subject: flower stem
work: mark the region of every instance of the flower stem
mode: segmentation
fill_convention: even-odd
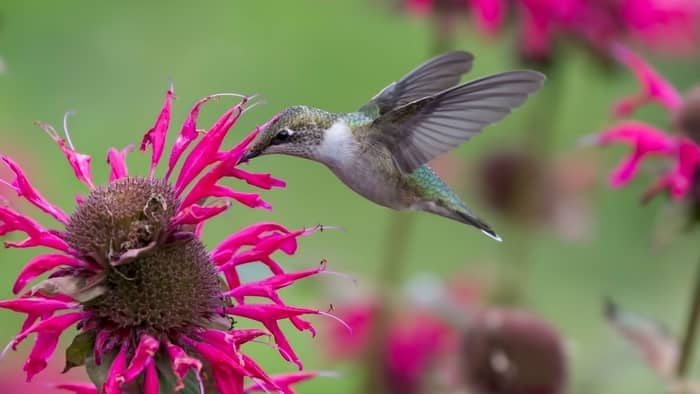
[[[679,380],[683,380],[687,377],[689,370],[696,338],[698,322],[700,315],[700,262],[699,260],[695,276],[691,305],[689,310],[684,334],[683,334],[681,351],[676,370],[676,376]]]
[[[388,330],[392,315],[392,304],[391,300],[397,292],[396,288],[401,279],[401,269],[405,262],[405,257],[414,222],[412,214],[397,212],[392,212],[386,229],[384,247],[384,256],[379,267],[375,283],[377,284],[377,293],[376,318],[372,327],[366,361],[366,379],[364,392],[370,394],[382,394],[387,392],[383,363],[385,358],[386,340]]]

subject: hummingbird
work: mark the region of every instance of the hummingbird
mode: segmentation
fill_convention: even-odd
[[[493,239],[501,242],[501,237],[466,205],[426,163],[432,159],[455,148],[480,132],[483,128],[502,119],[543,85],[546,76],[538,72],[529,70],[516,70],[491,75],[460,84],[461,76],[471,70],[474,58],[472,54],[464,51],[454,51],[437,56],[420,65],[399,80],[388,85],[355,112],[335,113],[307,106],[292,106],[279,113],[276,120],[256,136],[247,149],[241,161],[245,162],[258,156],[273,154],[281,154],[299,157],[322,163],[353,191],[378,204],[392,209],[426,211],[476,227]]]

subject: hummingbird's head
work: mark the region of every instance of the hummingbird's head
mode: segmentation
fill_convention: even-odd
[[[244,162],[258,156],[270,154],[282,154],[311,159],[317,158],[318,148],[322,142],[325,130],[330,127],[334,118],[333,114],[314,108],[303,106],[294,106],[286,109],[278,115],[278,119],[258,135],[250,145],[242,160]]]

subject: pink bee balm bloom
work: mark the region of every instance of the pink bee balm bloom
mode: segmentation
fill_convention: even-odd
[[[278,323],[287,319],[299,330],[314,333],[313,326],[302,316],[326,314],[320,310],[287,305],[278,294],[278,290],[322,271],[324,267],[298,272],[286,272],[273,256],[280,251],[289,255],[296,253],[297,239],[321,228],[291,230],[274,223],[257,223],[232,234],[208,253],[199,235],[207,220],[228,210],[235,201],[252,208],[271,208],[257,193],[239,192],[220,182],[227,178],[238,179],[258,188],[284,187],[284,182],[267,174],[252,173],[237,167],[248,143],[275,119],[257,128],[233,148],[221,148],[226,135],[245,111],[250,98],[244,97],[204,132],[196,128],[200,106],[221,94],[204,98],[194,105],[170,151],[165,177],[156,177],[158,166],[164,156],[173,98],[172,87],[152,128],[146,133],[140,147],[152,153],[147,177],[130,175],[126,159],[132,148],[108,149],[109,180],[104,185],[92,177],[90,156],[76,151],[66,131],[65,140],[50,125],[40,125],[57,143],[77,177],[89,189],[69,215],[37,191],[21,167],[6,155],[0,158],[14,177],[2,183],[59,223],[57,229],[48,228],[8,206],[0,205],[0,235],[23,232],[27,238],[16,242],[4,241],[7,248],[46,247],[53,251],[35,257],[20,271],[12,290],[19,298],[0,301],[0,307],[27,315],[24,325],[7,347],[14,349],[29,337],[35,341],[24,367],[27,381],[46,367],[64,331],[77,327],[78,333],[67,351],[66,368],[85,365],[95,385],[60,386],[77,393],[120,394],[126,392],[210,392],[209,386],[224,394],[244,393],[246,380],[271,391],[291,392],[292,378],[273,378],[241,350],[244,344],[262,335],[272,337],[282,358],[301,367],[301,363]],[[238,272],[241,266],[261,262],[271,273],[261,280],[242,284]],[[234,317],[259,322],[265,329],[236,329]],[[45,274],[49,276],[25,292],[27,284]]]
[[[598,144],[605,145],[612,143],[624,143],[632,146],[631,154],[610,174],[610,184],[614,187],[624,186],[636,175],[639,165],[644,158],[655,155],[667,157],[674,161],[673,167],[652,185],[645,193],[643,200],[647,200],[665,189],[675,201],[685,197],[691,189],[700,163],[700,147],[692,138],[697,137],[696,129],[697,90],[692,90],[684,101],[673,86],[638,56],[625,47],[615,46],[614,53],[619,61],[630,67],[642,83],[643,91],[636,95],[622,100],[614,105],[614,112],[619,115],[632,113],[641,105],[654,101],[660,103],[668,110],[681,135],[671,135],[650,125],[636,121],[624,121],[596,135],[595,139]]]

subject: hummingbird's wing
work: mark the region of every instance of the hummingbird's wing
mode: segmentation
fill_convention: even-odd
[[[448,89],[433,96],[414,101],[393,110],[376,119],[370,128],[371,134],[367,136],[377,143],[383,144],[390,150],[397,165],[403,172],[408,174],[435,157],[453,149],[481,131],[485,126],[497,122],[525,101],[527,97],[541,87],[545,79],[544,74],[527,70],[518,70],[488,76]]]
[[[372,118],[375,118],[410,102],[435,94],[458,84],[462,75],[468,72],[472,68],[473,55],[467,52],[457,51],[440,55],[425,62],[410,72],[401,79],[388,85],[359,110]]]

